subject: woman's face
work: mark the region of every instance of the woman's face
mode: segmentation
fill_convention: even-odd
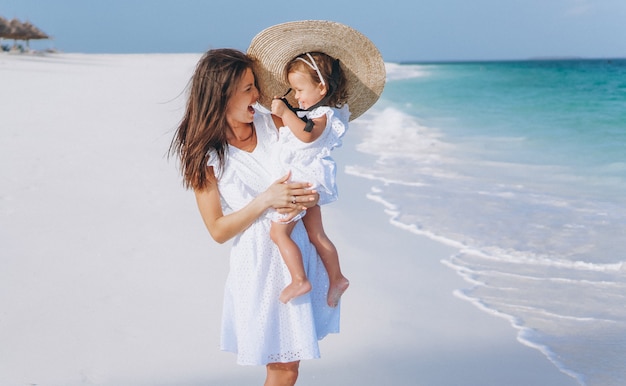
[[[227,104],[226,113],[226,118],[231,127],[236,127],[242,124],[247,124],[253,122],[254,112],[253,105],[259,100],[259,92],[255,85],[255,80],[254,75],[251,69],[247,69],[235,88],[234,92]]]
[[[323,98],[326,93],[326,88],[321,84],[315,84],[309,74],[296,70],[288,74],[288,80],[292,89],[295,91],[295,98],[298,102],[300,108],[306,109],[316,104]]]

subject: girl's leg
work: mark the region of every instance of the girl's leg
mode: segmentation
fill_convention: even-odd
[[[284,288],[278,299],[283,303],[287,303],[292,299],[302,295],[310,291],[312,287],[305,273],[301,252],[297,244],[291,238],[291,234],[296,222],[284,224],[272,222],[270,230],[270,236],[273,241],[278,247],[282,257],[288,269],[291,276],[291,282],[288,286]]]
[[[327,302],[330,307],[336,307],[342,295],[347,289],[349,285],[349,281],[341,272],[337,250],[334,245],[324,232],[321,215],[321,207],[318,205],[308,209],[306,214],[303,219],[304,224],[309,236],[310,241],[313,243],[328,273],[329,279],[329,288],[327,298]]]
[[[267,376],[265,381],[264,386],[294,386],[296,382],[298,377],[299,365],[299,361],[294,362],[284,363],[271,363],[266,366],[267,370]]]

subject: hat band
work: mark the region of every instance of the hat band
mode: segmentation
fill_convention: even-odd
[[[299,60],[305,63],[311,68],[316,71],[317,74],[320,80],[322,85],[325,86],[326,84],[323,77],[322,76],[318,66],[311,54],[307,52],[306,54],[309,58],[312,61],[310,62],[305,59],[301,57],[297,57],[296,60]]]

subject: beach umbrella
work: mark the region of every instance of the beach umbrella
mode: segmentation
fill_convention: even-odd
[[[29,45],[29,41],[36,39],[48,39],[49,36],[29,22],[22,22],[15,18],[8,22],[8,32],[3,34],[3,37],[15,40],[22,40],[26,41],[27,48]]]
[[[38,28],[29,22],[24,22],[23,24],[22,22],[22,27],[25,34],[25,40],[48,39],[49,37],[48,35]]]
[[[8,34],[10,29],[9,27],[9,23],[7,20],[0,16],[0,38],[5,38],[7,34]]]
[[[22,22],[15,18],[9,21],[8,24],[9,30],[5,37],[10,39],[19,40],[25,40],[26,32]]]

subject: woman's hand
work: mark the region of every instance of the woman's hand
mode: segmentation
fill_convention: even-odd
[[[305,209],[310,208],[318,204],[319,198],[319,193],[315,190],[311,189],[303,190],[301,195],[296,195],[296,203]],[[308,184],[309,189],[311,184]]]
[[[317,204],[319,197],[318,193],[310,188],[310,183],[288,182],[291,172],[276,181],[265,191],[257,196],[243,208],[234,212],[224,215],[221,206],[220,196],[216,181],[212,181],[206,189],[194,191],[199,209],[206,227],[215,241],[222,243],[242,232],[261,216],[268,208],[273,207],[281,213],[286,214],[287,221],[302,211]]]
[[[263,193],[266,197],[267,202],[269,206],[274,208],[283,214],[288,213],[293,211],[297,213],[301,211],[316,205],[319,199],[319,195],[315,190],[311,189],[311,184],[304,182],[288,182],[292,172],[289,172],[285,175],[277,180]]]

